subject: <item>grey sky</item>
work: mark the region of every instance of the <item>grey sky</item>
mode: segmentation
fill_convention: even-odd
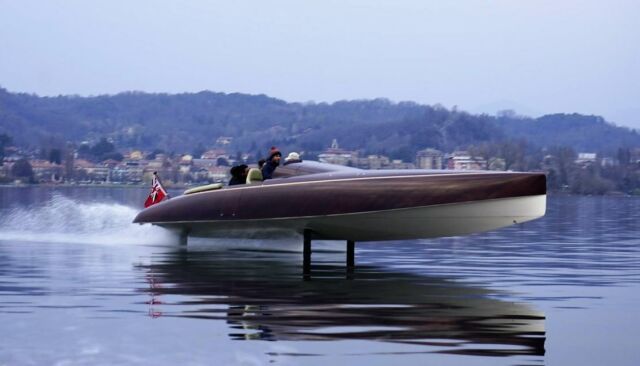
[[[43,95],[72,94],[89,95],[134,90],[157,92],[193,92],[205,89],[226,92],[263,93],[290,101],[328,101],[382,97],[432,104],[437,103],[477,112],[513,107],[521,113],[534,115],[553,112],[596,113],[620,125],[640,126],[640,1],[546,1],[450,1],[403,0],[323,1],[48,1],[0,0],[0,85],[12,91],[32,92]]]

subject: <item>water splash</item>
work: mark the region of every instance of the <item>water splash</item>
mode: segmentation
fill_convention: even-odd
[[[113,245],[130,245],[135,244],[158,245],[176,245],[179,241],[176,233],[156,226],[133,224],[132,221],[138,212],[136,208],[116,203],[94,202],[83,202],[57,193],[49,200],[37,206],[19,207],[0,212],[0,241],[17,241]],[[281,251],[302,252],[302,235],[292,233],[291,237],[270,240],[210,238],[189,237],[189,246],[201,247],[219,250],[236,249],[262,251]],[[341,242],[315,240],[314,251],[345,251],[345,244]]]
[[[40,206],[27,208],[15,208],[0,217],[0,240],[15,241],[79,243],[113,245],[136,244],[163,244],[176,242],[176,237],[170,232],[161,228],[146,225],[142,226],[131,223],[137,212],[134,208],[114,203],[103,203],[79,202],[61,195],[56,195]]]

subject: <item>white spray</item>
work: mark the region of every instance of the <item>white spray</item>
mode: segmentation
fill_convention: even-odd
[[[2,214],[0,218],[0,240],[9,240],[38,242],[77,243],[113,245],[148,244],[161,244],[176,243],[176,238],[171,233],[161,228],[145,225],[132,224],[133,219],[137,213],[136,209],[124,205],[113,203],[88,203],[78,202],[61,195],[56,195],[49,201],[40,206],[27,208],[16,208]]]

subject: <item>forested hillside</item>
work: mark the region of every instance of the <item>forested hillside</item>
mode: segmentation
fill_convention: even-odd
[[[274,144],[286,149],[305,151],[310,155],[325,149],[336,137],[344,148],[362,150],[367,153],[381,153],[411,161],[417,150],[431,146],[446,151],[479,144],[526,140],[529,147],[567,146],[575,150],[614,154],[619,147],[640,147],[640,136],[636,131],[609,124],[599,117],[574,114],[555,114],[533,119],[506,113],[499,116],[475,115],[438,106],[421,105],[410,102],[393,103],[385,99],[344,101],[332,103],[290,103],[263,95],[229,94],[208,92],[177,94],[157,94],[129,92],[112,95],[85,97],[72,96],[42,97],[0,89],[0,133],[9,134],[17,145],[36,146],[73,142],[77,144],[83,141],[95,142],[104,137],[112,139],[118,147],[134,147],[148,150],[161,149],[166,151],[189,152],[199,147],[211,147],[219,136],[233,137],[230,151],[254,152],[258,155]]]

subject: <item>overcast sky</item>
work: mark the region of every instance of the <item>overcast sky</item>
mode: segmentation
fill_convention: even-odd
[[[0,86],[10,90],[48,95],[69,94],[92,95],[134,90],[154,92],[193,92],[204,90],[265,94],[291,101],[328,101],[384,97],[395,101],[408,100],[430,104],[439,103],[475,112],[490,112],[511,107],[521,114],[536,115],[555,112],[576,112],[601,115],[619,125],[640,126],[640,1],[515,0],[449,1],[405,0],[235,1],[50,1],[0,0]]]

